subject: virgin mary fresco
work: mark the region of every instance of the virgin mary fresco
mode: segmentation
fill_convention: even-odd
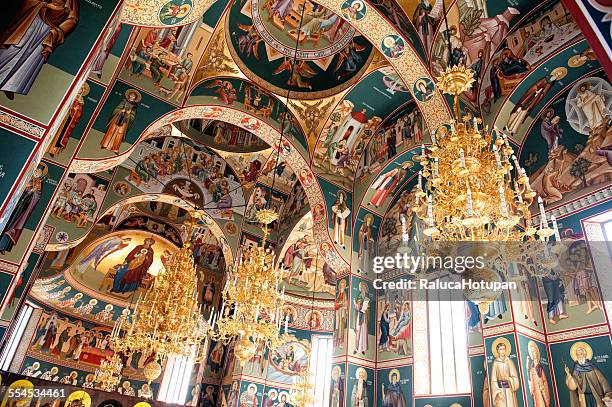
[[[151,238],[147,238],[142,245],[136,246],[126,257],[123,263],[117,270],[111,291],[117,293],[128,293],[136,291],[147,274],[150,267],[154,259],[154,252],[152,248],[156,241]]]
[[[7,97],[12,100],[15,93],[27,95],[39,73],[53,51],[64,42],[66,37],[76,28],[79,18],[78,0],[53,0],[49,1],[37,0],[23,0],[15,16],[0,38],[0,90],[4,91]]]

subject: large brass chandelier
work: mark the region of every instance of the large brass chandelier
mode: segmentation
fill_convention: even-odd
[[[454,96],[455,117],[449,123],[448,127],[442,126],[432,137],[432,145],[427,151],[423,145],[419,159],[422,169],[418,176],[415,210],[417,216],[424,221],[423,233],[435,241],[521,241],[538,239],[546,240],[556,232],[548,226],[541,199],[538,199],[541,213],[539,228],[534,227],[529,209],[537,195],[529,183],[529,178],[520,166],[506,135],[497,130],[490,132],[488,128],[483,128],[481,119],[461,115],[458,96],[469,89],[474,81],[473,71],[463,66],[449,67],[439,78],[437,86],[446,93]]]
[[[184,244],[161,270],[150,287],[139,298],[131,315],[131,320],[119,318],[113,337],[116,351],[124,353],[131,352],[141,352],[143,357],[153,356],[154,360],[145,366],[144,373],[149,381],[153,380],[161,374],[161,366],[168,356],[182,356],[200,358],[202,346],[210,327],[202,315],[198,300],[199,292],[197,284],[196,267],[194,263],[191,241],[196,225],[196,213],[192,213],[191,220],[183,226]]]
[[[98,386],[98,388],[104,391],[111,392],[115,391],[121,379],[121,373],[123,366],[120,356],[115,352],[112,356],[101,361],[99,368],[97,368],[95,372],[94,381]]]
[[[211,339],[228,344],[233,338],[237,340],[234,349],[235,356],[243,362],[251,358],[259,347],[262,351],[267,347],[273,350],[285,342],[287,336],[287,326],[285,322],[285,333],[281,336],[282,324],[281,310],[284,302],[284,288],[281,289],[281,274],[275,266],[275,255],[270,248],[266,248],[266,240],[269,235],[269,225],[277,219],[279,215],[273,210],[265,209],[257,212],[257,220],[262,223],[263,236],[261,245],[243,248],[236,265],[228,271],[224,288],[222,292],[223,302],[216,321],[216,329],[210,332]]]

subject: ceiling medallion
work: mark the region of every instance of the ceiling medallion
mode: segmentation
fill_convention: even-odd
[[[214,0],[126,0],[122,12],[121,19],[122,23],[140,26],[163,28],[190,24],[196,21],[200,20],[205,11],[211,6]]]
[[[287,0],[250,0],[243,2],[234,2],[231,6],[224,27],[228,49],[236,64],[247,78],[263,88],[277,94],[285,94],[289,89],[293,99],[319,99],[331,96],[345,90],[357,81],[366,71],[375,53],[373,46],[346,21],[331,11],[309,0],[298,2]]]

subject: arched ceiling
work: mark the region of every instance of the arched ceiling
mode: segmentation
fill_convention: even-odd
[[[173,201],[187,208],[192,197],[199,195],[215,235],[226,240],[229,251],[234,253],[241,243],[258,240],[262,235],[252,216],[255,210],[269,203],[278,208],[283,217],[269,238],[280,255],[305,238],[308,253],[319,253],[321,263],[312,268],[322,275],[324,263],[339,276],[358,266],[358,237],[361,226],[370,224],[376,234],[389,238],[388,247],[397,245],[400,209],[414,184],[419,165],[413,158],[430,139],[430,134],[450,118],[447,100],[435,87],[435,77],[451,62],[463,62],[478,73],[475,89],[462,98],[463,109],[480,115],[487,126],[508,127],[518,156],[548,204],[564,202],[597,188],[609,174],[601,150],[610,144],[606,136],[596,137],[585,127],[586,113],[565,100],[583,81],[602,91],[609,110],[611,99],[609,81],[561,0],[508,2],[477,0],[416,0],[358,0],[313,2],[309,0],[218,0],[197,22],[168,30],[125,25],[112,53],[118,56],[111,74],[93,79],[108,88],[104,93],[90,86],[102,103],[70,169],[75,174],[87,173],[102,187],[99,216],[118,206],[144,200]],[[217,163],[220,177],[206,171],[178,170],[179,186],[168,176],[161,185],[153,181],[138,184],[133,172],[146,155],[164,150],[170,140],[194,153],[192,164]],[[139,92],[138,113],[130,131],[116,150],[100,148],[112,112],[131,90]],[[548,133],[542,133],[544,118],[551,108],[564,132],[556,143],[564,147],[564,158],[546,148]],[[336,203],[344,199],[351,212],[345,227],[346,243],[335,240]],[[597,163],[599,169],[586,182],[569,171],[579,157]],[[543,182],[548,167],[562,174],[563,185]],[[86,236],[88,228],[74,231],[66,243],[51,239],[56,248]],[[229,188],[232,208],[218,208],[224,189]],[[162,61],[160,76],[148,66],[156,60]],[[51,217],[49,221],[59,231],[67,227]],[[115,192],[126,184],[131,191],[120,197]],[[298,44],[297,63],[291,62]],[[577,124],[568,122],[572,113]]]

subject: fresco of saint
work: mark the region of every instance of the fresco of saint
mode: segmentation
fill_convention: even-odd
[[[27,95],[39,73],[53,51],[64,42],[66,37],[76,28],[79,18],[79,8],[77,0],[55,0],[51,1],[33,0],[24,0],[10,24],[0,38],[0,90],[4,91],[8,99],[13,99],[15,93]]]
[[[142,97],[140,93],[132,89],[125,92],[125,97],[113,111],[111,119],[108,123],[103,137],[100,143],[100,147],[111,151],[117,153],[127,133],[136,117],[136,109]]]
[[[26,223],[32,214],[41,198],[42,192],[42,185],[48,172],[48,167],[42,162],[35,171],[15,207],[8,221],[4,230],[0,236],[0,254],[4,255],[11,250],[18,241],[22,233]]]

